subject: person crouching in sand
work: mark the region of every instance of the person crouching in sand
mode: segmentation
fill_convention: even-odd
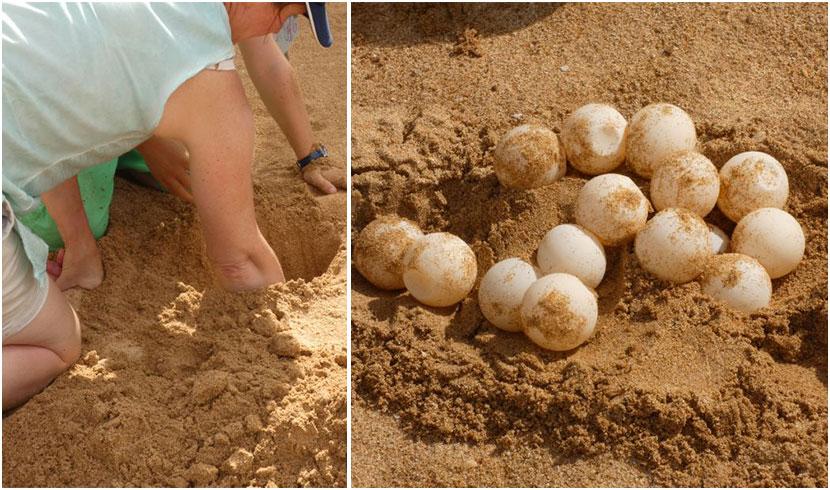
[[[79,358],[81,341],[79,319],[65,297],[46,272],[48,246],[16,218],[36,208],[42,200],[64,237],[72,236],[71,230],[88,226],[74,176],[82,170],[121,155],[153,136],[180,141],[189,153],[190,189],[199,215],[207,253],[221,287],[233,291],[257,289],[285,280],[278,258],[261,233],[255,218],[251,172],[254,141],[253,119],[238,73],[220,68],[223,62],[234,57],[234,43],[279,31],[281,24],[292,15],[315,15],[305,3],[224,4],[220,3],[137,4],[52,4],[3,5],[3,190],[2,211],[3,245],[3,411],[20,405],[46,386]]]

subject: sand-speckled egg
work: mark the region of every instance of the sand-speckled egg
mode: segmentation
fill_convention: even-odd
[[[699,275],[712,253],[709,237],[709,230],[702,218],[693,212],[679,208],[669,208],[655,214],[637,235],[635,242],[635,254],[644,269],[660,279],[677,283],[684,283],[692,280]]]
[[[483,277],[478,292],[479,306],[485,318],[496,327],[506,331],[517,332],[522,330],[521,307],[523,296],[532,283],[538,279],[535,267],[518,258],[508,258],[497,263],[491,267]]]
[[[772,288],[770,277],[762,265],[755,259],[746,255],[734,253],[728,253],[715,256],[706,265],[700,278],[700,283],[703,291],[715,299],[741,312],[752,313],[767,306],[771,300]]]
[[[629,124],[626,139],[626,159],[631,169],[643,178],[651,178],[655,170],[673,154],[685,151],[694,150],[697,144],[697,137],[694,123],[689,115],[682,109],[674,105],[666,103],[657,103],[646,106],[633,115]]]
[[[605,104],[592,103],[580,107],[568,116],[564,122],[561,134],[561,141],[564,147],[568,162],[579,171],[589,175],[597,175],[610,172],[619,166],[625,160],[625,134],[627,123],[626,118],[613,107]]]
[[[792,215],[778,208],[762,208],[751,212],[742,218],[738,223],[733,232],[731,244],[732,251],[753,257],[762,264],[772,279],[781,277],[793,271],[802,260],[805,250],[805,238],[803,230],[799,223]]]
[[[552,184],[563,176],[566,171],[566,157],[558,137],[554,132],[540,126],[522,125],[507,132],[498,143],[494,151],[494,171],[500,183],[506,187],[516,189],[530,189]]]
[[[576,348],[590,338],[596,325],[598,314],[598,307],[595,293],[576,277],[570,274],[554,273],[543,277],[534,282],[525,294],[521,309],[525,334],[536,344],[546,349],[557,351],[566,351]]]
[[[595,288],[599,285],[604,276],[606,268],[606,258],[603,246],[595,235],[581,226],[572,224],[563,224],[555,227],[546,233],[541,242],[537,251],[537,259],[540,269],[544,274],[559,273],[568,273],[577,277],[590,287]]]
[[[728,235],[720,228],[714,225],[707,223],[707,226],[709,230],[709,241],[713,254],[721,254],[725,252],[729,249],[730,239]]]
[[[655,209],[659,211],[670,207],[687,209],[703,217],[710,213],[717,203],[720,186],[718,170],[710,160],[703,155],[694,151],[685,151],[672,155],[654,171],[650,185],[650,191],[651,201]]]
[[[353,262],[358,271],[370,282],[378,288],[389,290],[401,289],[405,287],[403,280],[403,258],[408,247],[417,239],[424,235],[415,223],[395,216],[384,216],[374,220],[361,230],[356,239],[353,254]]]
[[[473,288],[477,274],[477,264],[476,257],[469,245],[460,238],[450,233],[430,233],[416,240],[408,249],[403,260],[403,281],[408,291],[419,301],[430,306],[441,307],[453,305],[466,297]]]
[[[720,170],[720,193],[717,204],[720,210],[730,219],[737,222],[749,213],[759,208],[784,208],[789,194],[789,184],[787,175],[782,165],[772,156],[762,152],[748,151],[737,155],[728,160]]]
[[[590,231],[606,246],[616,246],[630,241],[645,224],[651,207],[649,202],[634,182],[628,177],[617,174],[604,174],[593,178],[586,183],[579,192],[575,206],[575,222]]]

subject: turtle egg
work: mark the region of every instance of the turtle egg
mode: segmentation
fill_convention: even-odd
[[[712,252],[716,255],[724,253],[729,248],[730,240],[727,234],[719,228],[717,226],[707,223],[707,226],[709,230],[709,241]]]
[[[805,251],[805,238],[802,228],[796,219],[788,213],[778,208],[762,208],[751,212],[742,218],[738,223],[733,233],[731,244],[733,252],[744,254],[757,259],[773,279],[781,277],[795,269],[802,259]]]
[[[763,266],[754,258],[741,254],[729,253],[713,257],[706,265],[700,279],[702,289],[705,293],[735,309],[747,313],[752,313],[768,305],[771,299],[772,291],[772,286],[770,278]]]
[[[509,258],[499,262],[489,269],[482,279],[479,287],[478,294],[480,308],[485,318],[495,326],[506,331],[517,332],[522,330],[521,307],[523,296],[532,283],[537,280],[537,272],[529,263],[517,258]]]
[[[474,285],[477,273],[476,257],[471,248],[460,238],[449,233],[431,233],[418,238],[408,249],[403,260],[403,281],[408,291],[419,301],[429,306],[440,307],[452,305],[460,301],[469,294]]]
[[[671,156],[654,171],[650,186],[651,201],[655,209],[659,211],[671,207],[687,209],[701,216],[706,216],[716,205],[718,198],[720,186],[719,174],[717,169],[708,158],[701,154],[693,151],[685,151]]]
[[[511,130],[502,137],[494,151],[494,170],[499,181],[505,187],[517,189],[531,189],[551,184],[561,178],[566,173],[566,161],[564,152],[555,133],[543,127],[527,125],[522,125]]]
[[[612,171],[622,163],[625,158],[625,132],[627,124],[626,118],[610,105],[592,103],[581,107],[568,116],[564,123],[561,134],[561,139],[569,162],[578,170],[589,175],[596,175]]]
[[[606,267],[606,259],[603,246],[593,233],[580,226],[572,224],[564,224],[555,227],[546,233],[541,242],[537,252],[537,260],[540,268],[544,274],[559,273],[567,273],[575,276],[581,280],[589,287],[596,288],[602,280]]]
[[[635,242],[635,254],[644,269],[660,279],[677,283],[684,283],[692,280],[699,275],[712,253],[709,237],[709,231],[704,221],[696,214],[682,208],[669,208],[657,213],[637,235]]]
[[[386,290],[401,289],[405,287],[402,276],[403,270],[403,258],[409,245],[424,235],[416,224],[408,220],[390,216],[386,216],[375,219],[362,230],[355,241],[355,245],[353,253],[355,267],[367,280],[377,287]]]
[[[546,349],[558,351],[565,351],[573,349],[585,342],[593,334],[598,314],[598,307],[595,293],[573,275],[562,273],[554,273],[540,278],[530,286],[523,298],[521,310],[525,334],[536,344]]]
[[[683,151],[694,150],[697,143],[697,138],[694,123],[688,114],[680,108],[671,104],[663,103],[655,103],[647,106],[638,111],[632,118],[628,127],[626,147],[626,158],[631,169],[639,175],[645,178],[650,178],[655,170],[673,154]]]
[[[750,212],[762,208],[777,208],[782,209],[786,203],[789,192],[788,178],[782,165],[773,157],[765,153],[754,151],[749,151],[737,155],[728,160],[720,170],[720,194],[718,200],[718,208],[732,221],[737,222]]]
[[[583,186],[578,195],[575,206],[575,219],[576,223],[593,233],[604,246],[616,246],[631,240],[646,223],[651,204],[632,180],[625,176],[617,174],[604,174],[591,179]]]

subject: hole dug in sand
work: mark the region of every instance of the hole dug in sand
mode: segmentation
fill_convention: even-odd
[[[308,203],[292,203],[277,209],[271,208],[262,210],[264,215],[257,216],[265,238],[271,245],[280,261],[287,280],[298,279],[310,280],[325,273],[341,247],[345,220],[345,193],[317,198]]]

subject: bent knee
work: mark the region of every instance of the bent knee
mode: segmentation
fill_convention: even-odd
[[[66,320],[67,324],[63,326],[65,334],[60,343],[52,347],[53,352],[62,360],[66,368],[71,367],[79,358],[81,354],[81,346],[82,344],[80,322],[73,309],[71,317]]]
[[[80,358],[82,341],[80,320],[73,308],[72,313],[72,318],[70,326],[70,334],[68,342],[69,344],[67,359],[70,365],[75,363]]]
[[[48,341],[43,346],[49,349],[59,357],[63,364],[65,369],[73,365],[80,358],[82,341],[81,336],[81,328],[80,321],[73,307],[67,302],[63,300],[57,309],[53,318],[54,323],[51,329],[51,334]]]
[[[52,352],[58,359],[61,365],[65,369],[75,363],[81,354],[81,326],[77,315],[60,290],[54,283],[50,282],[44,303],[30,321],[25,322],[23,327],[8,336],[4,336],[3,345],[25,345],[42,348]]]

